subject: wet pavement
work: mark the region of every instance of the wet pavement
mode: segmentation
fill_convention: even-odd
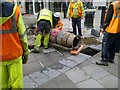
[[[94,55],[93,56],[91,55],[86,54],[83,52],[79,53],[77,56],[73,55],[70,54],[71,48],[63,47],[63,46],[50,43],[50,47],[47,49],[42,48],[44,47],[40,47],[40,53],[34,54],[36,53],[30,53],[29,56],[29,60],[27,64],[23,65],[24,83],[24,88],[118,88],[118,60],[120,61],[119,54],[117,53],[115,57],[115,63],[111,64],[109,62],[109,66],[99,66],[95,64],[95,62],[100,60],[101,52],[101,44],[95,45],[86,45],[85,43],[81,43],[84,45],[84,49],[88,47],[99,51]],[[63,27],[63,31],[72,31],[71,22],[70,22],[66,19],[62,19],[63,23],[65,23]],[[92,32],[89,30],[84,29],[84,18],[82,21],[83,36],[80,38],[91,37],[95,37],[90,34]],[[34,44],[34,36],[30,36],[32,37],[27,39],[29,39],[28,42]],[[101,33],[100,37],[98,37],[95,39],[101,42],[103,36]]]

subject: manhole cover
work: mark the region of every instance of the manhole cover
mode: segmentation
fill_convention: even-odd
[[[93,56],[99,52],[100,52],[100,50],[89,48],[91,47],[87,47],[87,48],[82,50],[81,53],[87,54],[88,55]]]

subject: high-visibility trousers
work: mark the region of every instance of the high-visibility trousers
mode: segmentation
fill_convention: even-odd
[[[23,79],[22,64],[22,59],[12,64],[4,65],[0,65],[0,89],[3,88],[21,88],[22,90],[23,86]]]
[[[43,35],[39,34],[36,36],[36,37],[34,49],[39,51],[39,47],[41,46],[41,39]],[[49,38],[50,34],[48,34],[44,36],[44,43],[43,41],[44,46],[48,46],[49,40]]]

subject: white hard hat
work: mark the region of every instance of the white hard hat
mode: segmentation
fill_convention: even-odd
[[[53,15],[56,17],[60,17],[60,13],[58,12],[57,12]]]

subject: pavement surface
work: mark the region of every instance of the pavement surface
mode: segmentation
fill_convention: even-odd
[[[84,51],[78,54],[77,56],[73,55],[70,54],[71,49],[69,48],[64,47],[60,45],[53,44],[51,43],[49,48],[47,49],[42,48],[44,47],[40,47],[40,50],[41,52],[37,54],[33,53],[30,53],[29,56],[29,60],[27,64],[23,65],[23,69],[24,79],[23,78],[24,84],[24,88],[117,88],[119,87],[118,78],[120,74],[118,74],[118,64],[120,61],[120,57],[119,53],[116,53],[115,58],[115,63],[111,64],[110,62],[109,65],[110,66],[99,66],[95,64],[95,63],[101,59],[100,57],[101,55],[101,44],[97,45],[86,45],[84,42],[84,49],[92,49],[93,53],[94,51],[98,51],[93,55],[92,56],[90,52],[86,54]],[[71,22],[70,22],[66,19],[62,19],[63,23],[64,23],[63,30],[64,31],[72,31],[72,27]],[[90,36],[91,31],[84,28],[84,18],[82,21],[82,26],[83,34],[82,38],[89,37],[95,37],[91,35]],[[29,37],[28,40],[29,44],[32,43],[34,43],[34,36],[27,36]],[[101,42],[103,36],[101,33],[100,37],[96,38],[97,40]],[[28,23],[28,16],[26,20],[24,16],[24,21]],[[32,17],[37,17],[33,15],[34,16],[30,16],[30,19],[32,19]]]

